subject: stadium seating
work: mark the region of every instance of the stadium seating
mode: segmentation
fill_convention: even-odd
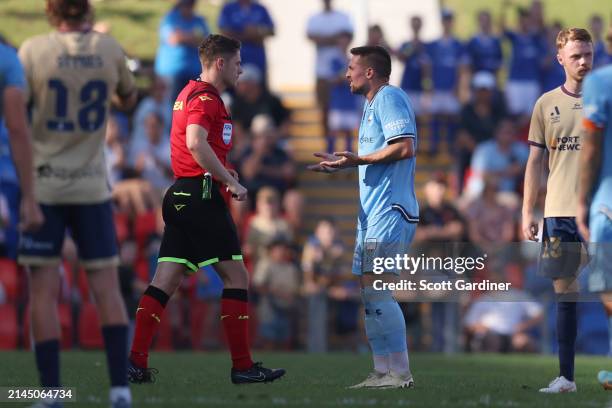
[[[0,258],[0,285],[3,287],[7,297],[8,302],[14,301],[18,298],[19,292],[19,274],[18,267],[15,261],[5,258]]]
[[[61,335],[61,348],[65,350],[73,348],[73,340],[74,326],[72,316],[72,311],[70,305],[66,303],[60,303],[58,307],[58,311],[60,323]],[[29,349],[31,345],[30,331],[31,327],[30,322],[30,310],[28,306],[24,312],[23,319],[23,334],[21,346],[25,349]]]
[[[103,348],[103,338],[101,332],[99,320],[95,305],[89,302],[84,302],[81,306],[79,317],[78,332],[79,344],[82,349],[99,349]]]
[[[16,307],[12,304],[6,304],[4,305],[0,305],[0,350],[9,350],[17,348],[19,339],[19,333]]]
[[[159,325],[158,334],[155,341],[154,349],[160,351],[173,351],[173,335],[171,323],[171,319],[166,312],[162,317]]]

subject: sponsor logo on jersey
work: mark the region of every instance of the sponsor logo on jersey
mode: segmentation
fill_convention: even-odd
[[[559,137],[555,138],[551,147],[552,150],[563,151],[579,151],[581,148],[581,144],[579,143],[580,137],[578,136],[567,136],[563,137]]]
[[[183,110],[184,102],[182,101],[175,101],[173,109],[174,111]]]
[[[554,107],[554,111],[550,113],[550,117],[551,123],[552,124],[560,122],[560,111],[557,105]]]
[[[213,100],[213,99],[205,95],[201,95],[200,97],[199,95],[199,99],[204,102],[206,101],[210,101]]]
[[[223,142],[227,145],[231,142],[232,134],[232,124],[230,123],[224,123],[222,134]]]

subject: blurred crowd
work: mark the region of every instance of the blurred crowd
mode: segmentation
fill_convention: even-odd
[[[525,143],[531,110],[540,94],[564,83],[564,72],[556,60],[555,38],[563,23],[546,21],[542,1],[534,0],[528,8],[515,8],[504,2],[500,21],[495,25],[488,9],[477,13],[478,31],[466,42],[454,35],[454,12],[445,8],[441,13],[442,37],[429,43],[422,40],[423,19],[414,15],[407,20],[407,40],[397,49],[389,46],[381,24],[368,27],[368,44],[385,46],[404,68],[400,85],[409,95],[418,118],[420,162],[439,168],[422,187],[421,220],[415,236],[415,245],[459,241],[494,254],[501,245],[523,240],[518,227],[522,180],[529,149]],[[236,88],[223,96],[235,123],[230,161],[250,195],[246,203],[233,202],[231,210],[239,232],[252,283],[253,329],[258,347],[269,349],[358,350],[367,347],[362,335],[359,285],[350,274],[350,248],[345,245],[336,219],[313,220],[314,230],[307,230],[304,216],[305,200],[297,181],[299,170],[288,143],[291,136],[291,112],[269,88],[265,40],[275,34],[274,21],[264,5],[252,0],[235,0],[224,4],[216,21],[220,32],[241,40],[243,72]],[[172,182],[169,137],[174,99],[187,81],[199,75],[197,46],[210,32],[209,22],[195,12],[196,0],[179,0],[160,22],[158,50],[153,67],[132,63],[145,84],[134,112],[113,111],[106,131],[106,159],[116,207],[115,219],[120,249],[122,290],[131,315],[155,268],[163,224],[160,208],[163,192]],[[507,302],[485,293],[458,303],[403,302],[412,349],[439,351],[458,348],[475,351],[548,351],[547,334],[553,322],[547,322],[547,304],[541,301]],[[306,35],[316,49],[316,99],[328,152],[352,148],[364,101],[351,94],[344,77],[355,29],[348,15],[326,0],[321,11],[308,19]],[[157,347],[164,349],[181,348],[214,349],[223,345],[216,331],[222,282],[208,266],[187,279],[168,307]],[[8,145],[7,131],[0,131],[0,256],[4,266],[16,255],[19,188]],[[62,301],[75,323],[91,301],[75,250],[68,237],[64,250]],[[534,275],[534,257],[528,254],[478,278],[513,282],[517,290],[539,295],[539,300],[552,293],[549,282]],[[595,43],[595,67],[612,62],[612,31],[605,33],[603,17],[594,14],[587,23]],[[586,321],[578,346],[584,352],[607,353],[607,326]],[[0,303],[26,304],[23,278],[10,278],[7,266],[0,269]],[[596,305],[584,304],[581,310],[588,319],[597,319]],[[507,26],[506,14],[517,12],[517,27]],[[110,31],[109,24],[98,24],[96,30]],[[73,336],[83,346],[80,335]]]

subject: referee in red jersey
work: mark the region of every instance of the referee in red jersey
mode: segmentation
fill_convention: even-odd
[[[171,133],[171,162],[176,181],[168,190],[163,201],[163,217],[165,225],[155,276],[141,298],[136,314],[136,328],[130,354],[129,380],[134,383],[152,383],[157,370],[148,367],[148,352],[168,300],[178,287],[186,274],[196,273],[200,267],[212,265],[224,282],[221,303],[221,321],[226,334],[232,360],[231,381],[236,384],[270,382],[284,375],[285,369],[269,369],[252,361],[249,346],[248,323],[248,274],[244,265],[236,229],[227,207],[226,198],[230,195],[239,202],[246,199],[247,191],[238,181],[237,173],[225,167],[232,144],[232,123],[220,95],[226,88],[234,86],[241,72],[240,42],[221,35],[211,35],[199,46],[199,55],[203,73],[195,80],[191,80],[179,94],[174,104]]]

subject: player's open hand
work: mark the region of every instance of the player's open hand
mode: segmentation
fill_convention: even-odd
[[[40,208],[40,207],[34,198],[23,197],[21,201],[20,210],[20,217],[19,230],[23,232],[30,232],[38,230],[42,225],[44,221],[44,217]]]
[[[324,161],[319,164],[327,166],[334,168],[338,168],[340,169],[345,168],[356,167],[362,164],[364,164],[362,159],[359,156],[352,152],[346,151],[340,152],[334,152],[333,156],[340,158],[333,161]]]
[[[522,221],[522,230],[525,238],[532,241],[537,241],[537,238],[539,227],[533,216],[529,214],[523,214]]]
[[[236,200],[238,201],[242,201],[246,200],[247,196],[247,189],[235,180],[234,182],[227,185],[228,190],[232,193],[232,197]]]
[[[339,170],[339,169],[326,166],[321,164],[326,161],[332,161],[340,159],[332,154],[323,152],[317,152],[313,154],[316,157],[324,160],[320,163],[307,166],[307,169],[313,171],[318,172],[329,173],[333,173]]]
[[[583,200],[579,200],[577,207],[577,212],[576,221],[579,232],[584,241],[588,242],[590,239],[590,233],[588,225],[589,208]]]

